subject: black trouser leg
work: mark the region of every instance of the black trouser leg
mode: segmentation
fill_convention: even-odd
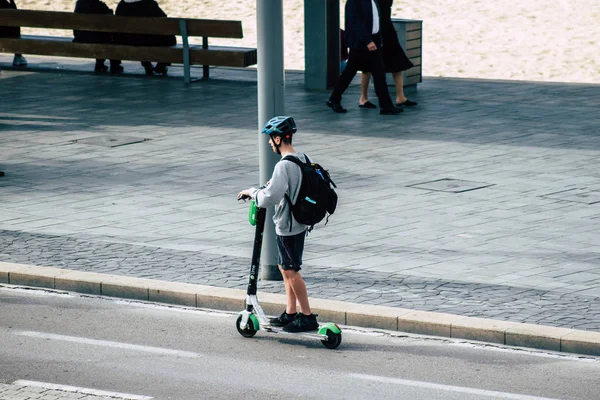
[[[379,49],[371,53],[370,62],[370,69],[373,77],[376,95],[378,97],[380,109],[385,110],[391,110],[394,106],[390,97],[386,81],[386,77],[382,59],[381,51]]]
[[[358,70],[359,62],[364,55],[364,51],[361,49],[351,49],[349,55],[348,61],[346,67],[343,72],[340,76],[334,88],[329,100],[333,103],[338,104],[341,102],[342,95],[350,84],[356,74]]]
[[[148,76],[150,76],[154,74],[154,68],[151,62],[147,61],[142,61],[141,64],[144,68],[145,70],[145,74]]]

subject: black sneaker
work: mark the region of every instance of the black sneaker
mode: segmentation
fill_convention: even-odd
[[[278,317],[270,319],[270,324],[275,327],[282,327],[290,323],[295,319],[298,314],[297,313],[293,314],[288,314],[285,311]]]
[[[284,326],[283,330],[287,332],[300,332],[313,331],[318,329],[319,325],[316,319],[317,315],[313,314],[305,315],[299,312],[292,322]]]

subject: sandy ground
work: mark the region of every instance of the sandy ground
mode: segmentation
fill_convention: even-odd
[[[600,0],[431,0],[410,2],[395,1],[393,17],[423,20],[423,76],[433,76],[571,82],[600,83]],[[161,6],[169,16],[181,17],[242,20],[246,38],[232,41],[216,40],[211,43],[256,47],[256,0],[158,0]],[[303,69],[304,13],[302,0],[284,0],[286,69]],[[76,2],[72,0],[16,0],[20,9],[72,11]],[[64,34],[64,32],[54,32],[26,29],[24,33]],[[106,0],[105,3],[114,9],[118,0]],[[345,1],[341,0],[342,15]]]

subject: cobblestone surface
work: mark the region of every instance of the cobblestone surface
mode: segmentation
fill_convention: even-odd
[[[600,331],[600,298],[509,286],[451,281],[440,279],[417,277],[400,274],[340,268],[326,268],[307,265],[305,276],[311,297],[359,303],[442,312],[460,315],[571,328]],[[245,258],[210,254],[197,251],[185,251],[118,243],[109,243],[54,236],[5,231],[0,231],[0,256],[4,261],[34,265],[62,267],[74,270],[103,273],[241,289],[246,289],[250,258]],[[261,281],[259,290],[272,293],[285,293],[281,282]]]
[[[329,93],[304,91],[301,73],[286,73],[285,111],[296,118],[299,128],[295,146],[329,169],[338,186],[339,208],[326,227],[318,226],[308,239],[304,261],[309,293],[317,297],[600,331],[600,140],[600,85],[591,85],[426,78],[409,97],[420,104],[393,118],[357,108],[359,92],[356,80],[343,97],[348,114],[336,115],[323,104]],[[0,54],[2,99],[0,110],[0,170],[6,173],[0,180],[0,260],[236,288],[245,288],[253,231],[246,221],[247,208],[234,199],[239,190],[258,183],[256,73],[252,70],[212,69],[211,78],[186,88],[178,78],[146,79],[139,71],[139,63],[127,63],[124,77],[92,75],[93,61],[29,57],[29,68],[17,71],[10,69],[11,56]],[[483,189],[462,191],[461,186],[439,187],[445,179],[472,182]],[[129,137],[148,140],[115,148],[100,144]],[[283,292],[280,282],[262,282],[261,291]],[[182,70],[173,66],[169,75],[177,76]]]

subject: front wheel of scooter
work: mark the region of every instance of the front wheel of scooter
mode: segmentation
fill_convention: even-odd
[[[240,325],[242,318],[241,313],[236,320],[236,327],[238,331],[243,337],[250,338],[256,334],[258,330],[257,325],[258,327],[258,322],[253,314],[249,315],[248,321],[246,327],[242,329]]]
[[[333,349],[338,348],[342,341],[342,337],[341,333],[335,333],[330,330],[328,330],[326,334],[327,335],[327,339],[321,341],[324,346],[329,349]]]

